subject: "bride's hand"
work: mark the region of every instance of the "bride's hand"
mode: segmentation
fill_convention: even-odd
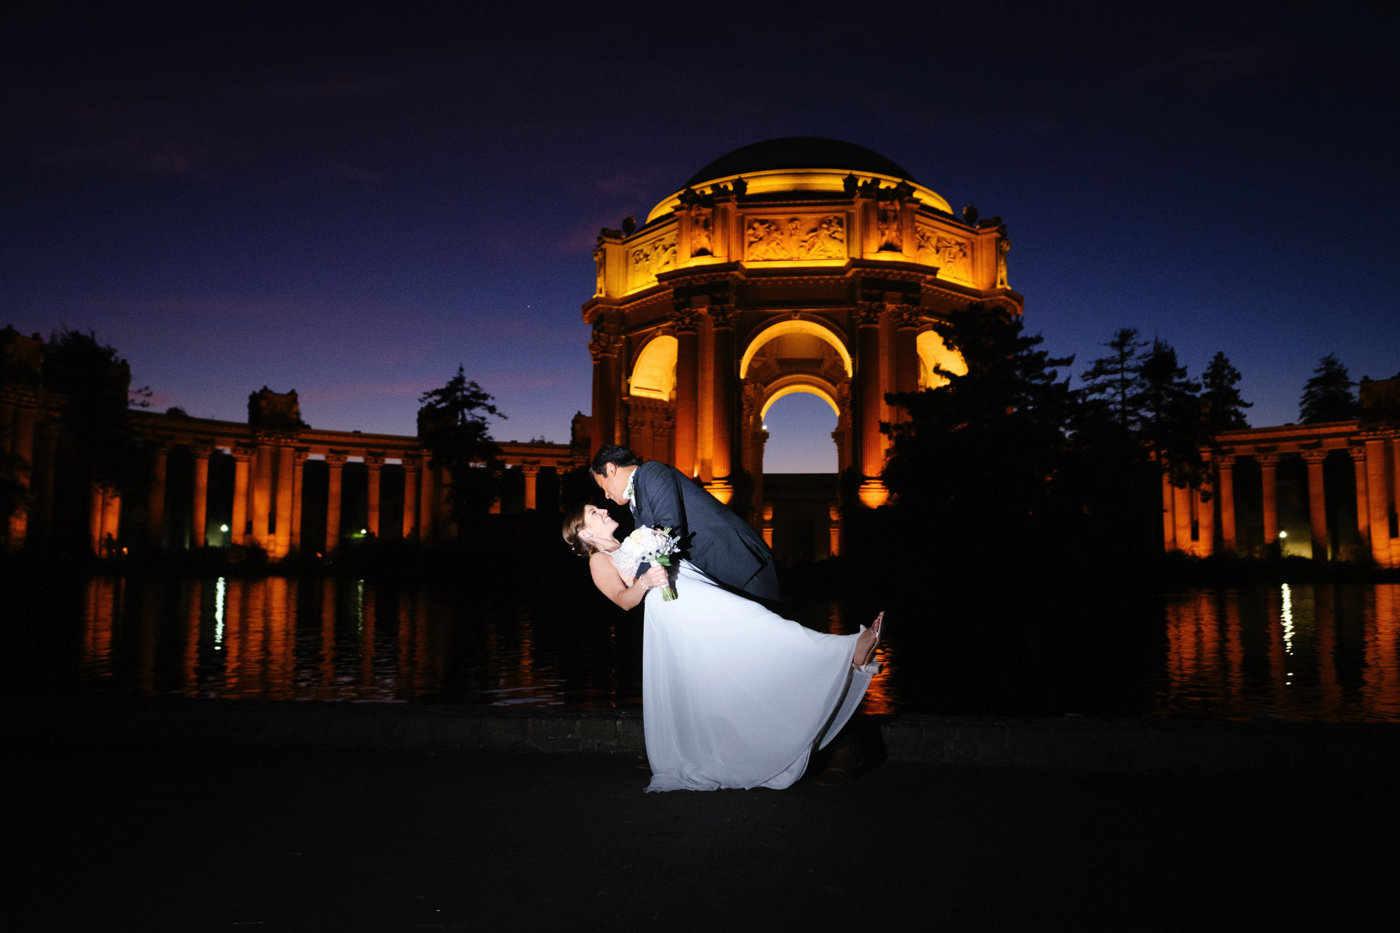
[[[657,565],[653,565],[636,581],[643,584],[647,589],[666,585],[669,581],[667,568]]]

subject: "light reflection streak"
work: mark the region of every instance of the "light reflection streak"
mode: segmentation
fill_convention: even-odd
[[[1292,606],[1292,594],[1289,584],[1285,583],[1281,585],[1282,604],[1280,619],[1284,641],[1284,650],[1287,655],[1293,655],[1294,626]]]
[[[215,588],[215,597],[214,618],[215,622],[214,635],[214,642],[215,650],[221,650],[223,638],[226,601],[226,595],[227,579],[220,576],[216,581]]]

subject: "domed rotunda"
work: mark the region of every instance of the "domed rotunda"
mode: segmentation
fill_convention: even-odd
[[[962,363],[933,332],[931,323],[972,302],[992,302],[1019,314],[1023,298],[1006,285],[1007,230],[997,218],[979,221],[971,208],[957,218],[945,199],[888,158],[858,145],[831,139],[801,137],[755,142],[713,160],[655,206],[640,226],[628,217],[621,230],[603,229],[597,239],[595,295],[582,308],[592,329],[593,387],[592,448],[617,442],[647,458],[670,462],[728,502],[738,486],[753,502],[735,504],[743,514],[763,515],[764,414],[776,400],[795,391],[816,394],[835,410],[838,469],[858,472],[861,503],[875,508],[887,498],[880,478],[889,444],[878,425],[899,415],[884,402],[885,394],[937,386],[936,364],[956,372]]]

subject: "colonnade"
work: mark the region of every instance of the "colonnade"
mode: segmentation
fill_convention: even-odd
[[[445,520],[442,498],[445,480],[440,471],[427,467],[427,458],[416,438],[329,431],[263,432],[234,423],[138,413],[134,427],[153,444],[153,465],[147,503],[147,546],[159,548],[165,527],[165,502],[184,493],[167,488],[169,456],[176,447],[186,447],[193,461],[190,495],[190,546],[203,548],[213,540],[263,549],[275,561],[301,548],[305,464],[311,459],[322,459],[327,467],[326,520],[326,548],[334,552],[343,533],[342,497],[344,465],[353,460],[363,463],[367,474],[366,533],[379,537],[382,466],[389,462],[401,463],[404,475],[402,537],[430,542],[442,533]],[[211,534],[207,524],[210,490],[210,463],[216,452],[225,452],[234,460],[231,518],[225,539]],[[93,546],[100,549],[100,537]]]
[[[1299,455],[1306,465],[1308,510],[1307,519],[1312,558],[1323,560],[1337,557],[1332,548],[1333,531],[1328,525],[1329,505],[1323,467],[1331,453],[1342,452],[1350,459],[1354,477],[1356,538],[1378,566],[1400,568],[1400,530],[1396,507],[1400,502],[1400,431],[1393,429],[1364,429],[1358,422],[1247,429],[1221,433],[1212,449],[1204,451],[1214,480],[1208,486],[1176,487],[1162,477],[1163,533],[1165,550],[1210,557],[1218,545],[1225,554],[1238,552],[1240,536],[1235,498],[1235,469],[1243,458],[1253,458],[1260,470],[1263,544],[1270,545],[1283,541],[1279,510],[1279,467],[1284,456]]]

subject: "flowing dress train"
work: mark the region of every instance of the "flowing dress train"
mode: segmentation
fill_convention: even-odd
[[[859,670],[851,667],[858,635],[839,636],[812,631],[718,585],[688,561],[681,561],[675,576],[676,600],[665,601],[659,588],[648,592],[645,602],[643,665],[643,708],[646,748],[653,775],[648,791],[767,787],[785,789],[802,776],[813,750],[824,746],[848,722],[880,667],[876,661]]]

